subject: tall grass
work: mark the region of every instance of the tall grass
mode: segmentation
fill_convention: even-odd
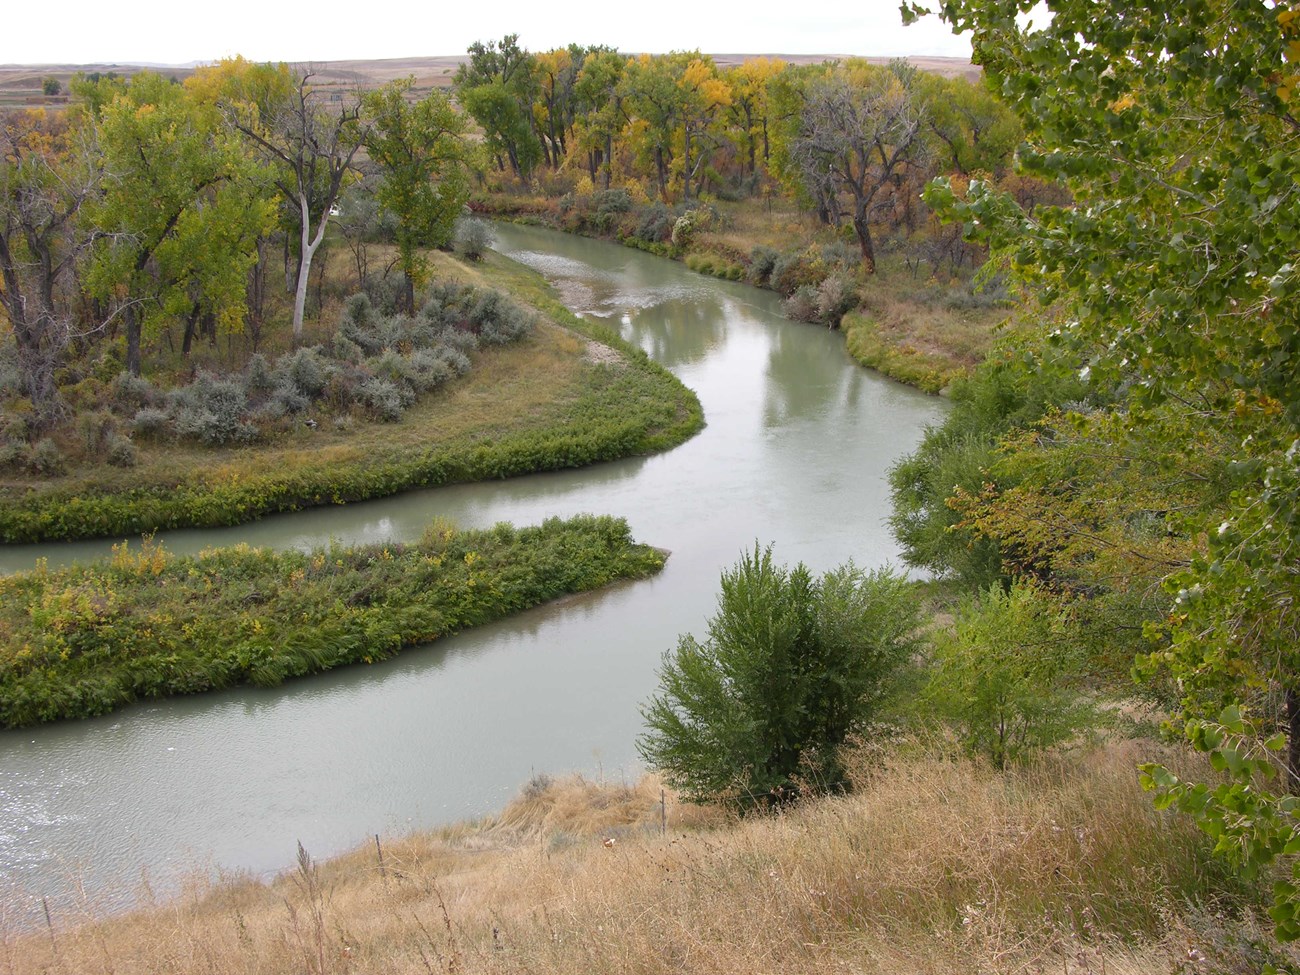
[[[1209,844],[1186,819],[1156,813],[1135,782],[1134,766],[1143,750],[1130,743],[998,774],[983,766],[924,756],[897,759],[864,775],[856,794],[811,802],[777,817],[734,822],[668,803],[668,835],[660,836],[657,782],[600,788],[580,780],[534,784],[497,819],[385,842],[382,872],[374,844],[316,869],[309,886],[303,868],[273,883],[219,883],[175,903],[121,918],[7,939],[7,972],[161,973],[204,972],[566,973],[773,972],[841,973],[1104,972],[1243,972],[1300,961],[1296,951],[1279,947],[1254,918],[1255,893],[1225,875],[1210,858]],[[315,904],[323,914],[318,928],[309,924]]]

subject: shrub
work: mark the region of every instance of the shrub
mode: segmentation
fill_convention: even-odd
[[[256,353],[250,359],[244,371],[244,387],[247,394],[253,397],[264,395],[272,391],[276,385],[276,381],[269,363],[265,356],[260,353]]]
[[[746,276],[749,283],[758,286],[766,286],[780,253],[773,248],[763,245],[757,245],[751,250],[750,261]]]
[[[134,467],[138,462],[138,450],[129,437],[114,433],[110,438],[107,445],[106,458],[111,465],[124,468]]]
[[[647,242],[664,242],[671,238],[675,217],[672,211],[662,202],[656,201],[643,211],[633,233],[634,238]]]
[[[129,372],[124,371],[117,374],[110,382],[110,393],[113,405],[124,412],[133,412],[143,407],[154,405],[159,399],[158,393],[147,379],[133,375]]]
[[[1087,662],[1060,603],[1048,593],[1022,581],[1008,591],[996,584],[962,608],[951,635],[940,637],[932,676],[923,700],[936,712],[949,720],[968,752],[988,758],[996,768],[1070,739],[1095,719],[1094,710],[1078,691]]]
[[[203,373],[192,383],[170,393],[172,426],[178,435],[195,439],[207,445],[220,445],[235,442],[246,442],[252,439],[257,431],[242,418],[248,405],[242,385],[228,379],[220,379]]]
[[[694,801],[725,800],[744,808],[795,797],[811,780],[824,789],[845,785],[838,752],[848,735],[868,721],[915,645],[918,611],[906,580],[886,570],[866,574],[850,563],[815,579],[803,564],[790,570],[773,564],[770,547],[745,554],[736,566],[722,575],[717,614],[708,621],[708,637],[702,644],[689,635],[681,637],[675,651],[666,655],[660,673],[661,689],[643,711],[650,730],[637,743],[642,757]]]
[[[146,407],[136,412],[131,425],[134,433],[139,436],[157,436],[167,429],[169,420],[168,413],[164,410],[152,407]]]
[[[769,283],[772,289],[784,295],[791,295],[801,286],[816,283],[816,276],[807,255],[801,252],[788,252],[780,255],[774,263],[769,275]]]
[[[27,468],[31,473],[41,476],[55,476],[63,473],[66,468],[66,462],[63,454],[55,442],[48,438],[43,438],[36,443],[27,455],[25,463]]]
[[[378,418],[388,422],[392,422],[400,419],[411,400],[410,394],[404,391],[399,385],[388,379],[376,376],[365,381],[358,390],[358,399],[372,410]]]
[[[822,281],[816,291],[816,320],[836,328],[845,314],[857,306],[860,298],[855,283],[849,275],[843,272],[835,272]]]
[[[494,241],[494,234],[487,223],[477,218],[470,217],[461,219],[457,222],[455,237],[457,246],[466,258],[476,261],[481,259],[484,253]]]
[[[276,372],[279,377],[287,377],[298,392],[309,399],[318,396],[325,387],[327,380],[326,368],[315,348],[302,348],[284,356],[277,362]]]
[[[803,285],[782,301],[782,311],[788,317],[797,321],[812,322],[818,320],[818,294],[817,289],[810,285]]]

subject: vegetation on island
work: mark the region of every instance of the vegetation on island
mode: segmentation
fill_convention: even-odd
[[[460,531],[435,523],[418,542],[282,552],[239,546],[209,550],[193,557],[174,556],[148,538],[136,549],[122,542],[108,561],[59,569],[44,568],[0,578],[0,728],[104,714],[133,702],[250,684],[263,686],[349,664],[375,663],[401,651],[566,595],[656,573],[665,562],[663,553],[632,541],[626,522],[608,517],[580,516],[519,529],[504,524],[482,531]]]

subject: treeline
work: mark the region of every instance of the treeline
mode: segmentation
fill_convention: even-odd
[[[515,34],[497,41],[475,43],[456,77],[457,98],[479,126],[497,172],[519,182],[533,181],[558,193],[623,189],[688,209],[699,200],[789,195],[858,248],[864,269],[871,274],[882,234],[895,247],[911,245],[917,258],[937,264],[975,262],[983,253],[962,243],[960,234],[943,230],[920,200],[921,189],[934,175],[981,176],[1006,185],[1030,206],[1042,199],[1060,200],[1059,188],[1012,173],[1013,154],[1023,135],[1017,118],[982,82],[923,73],[900,59],[882,67],[854,59],[799,66],[761,57],[724,70],[698,51],[628,57],[606,47],[574,45],[534,54],[521,47]]]
[[[314,89],[309,71],[236,59],[198,70],[182,84],[151,73],[80,77],[72,83],[73,102],[65,112],[18,111],[0,117],[0,297],[7,333],[2,380],[10,401],[9,441],[48,429],[67,412],[66,388],[82,378],[67,371],[68,364],[107,356],[131,377],[145,372],[144,349],[163,342],[187,359],[196,341],[245,336],[250,352],[282,325],[294,344],[301,342],[310,284],[324,271],[316,261],[346,188],[366,174],[377,181],[376,204],[390,218],[384,238],[394,246],[401,282],[389,303],[409,315],[416,310],[416,290],[429,283],[424,248],[448,246],[468,193],[475,157],[466,119],[441,92],[413,99],[409,80],[346,96]]]

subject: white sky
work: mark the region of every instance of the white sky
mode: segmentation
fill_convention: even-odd
[[[806,6],[786,0],[754,0],[740,3],[703,0],[490,0],[434,0],[360,3],[355,0],[233,0],[204,3],[182,0],[54,0],[45,2],[8,2],[0,26],[0,64],[185,63],[241,54],[252,60],[290,61],[364,59],[462,54],[470,43],[517,32],[522,45],[533,52],[571,43],[605,43],[627,53],[696,49],[709,53],[969,56],[969,45],[932,17],[907,29],[901,25],[898,0],[819,0]]]

